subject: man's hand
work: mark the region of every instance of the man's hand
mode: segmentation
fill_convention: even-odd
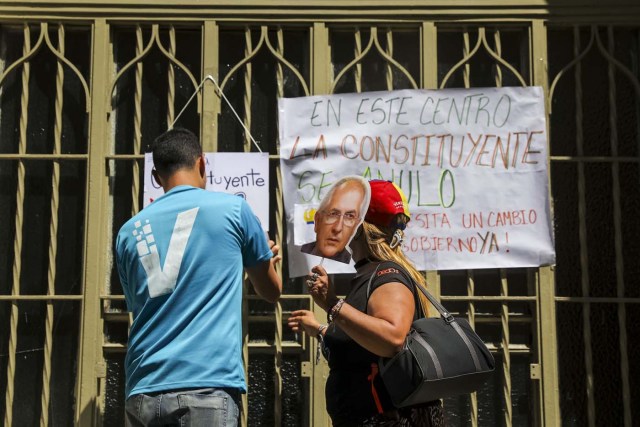
[[[273,241],[269,239],[269,245],[273,255],[271,259],[260,263],[254,266],[246,268],[249,278],[255,289],[257,294],[268,302],[274,303],[280,298],[282,291],[282,283],[280,277],[275,269],[275,264],[281,260],[281,256],[278,254],[280,247]]]
[[[283,256],[279,255],[280,246],[276,244],[274,240],[269,240],[268,243],[273,255],[270,261],[271,265],[275,268],[275,264],[281,261]]]

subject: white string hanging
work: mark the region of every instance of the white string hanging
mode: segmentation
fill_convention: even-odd
[[[246,127],[226,96],[216,81],[211,75],[207,75],[200,83],[182,109],[171,124],[169,129],[172,129],[174,125],[178,120],[193,99],[202,88],[206,81],[210,81],[214,84],[218,91],[220,95],[225,101],[231,110],[242,127],[260,153],[262,153],[261,148],[251,134],[248,128]]]

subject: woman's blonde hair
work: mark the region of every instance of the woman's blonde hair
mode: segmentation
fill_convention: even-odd
[[[363,222],[363,228],[365,240],[370,254],[370,258],[379,261],[392,261],[403,267],[409,274],[414,281],[426,287],[426,281],[423,275],[419,273],[403,252],[400,243],[392,248],[390,243],[395,233],[399,232],[404,235],[403,229],[408,221],[406,216],[399,214],[394,219],[395,224],[393,223],[388,227],[378,226],[368,222]],[[420,291],[416,289],[424,315],[428,315],[429,300]]]

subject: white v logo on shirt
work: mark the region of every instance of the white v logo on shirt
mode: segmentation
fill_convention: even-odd
[[[171,237],[163,268],[160,265],[160,259],[151,228],[150,224],[145,225],[141,234],[146,238],[138,243],[138,255],[147,275],[147,281],[149,294],[151,298],[171,293],[175,288],[181,264],[189,237],[191,233],[199,208],[194,208],[178,214]]]

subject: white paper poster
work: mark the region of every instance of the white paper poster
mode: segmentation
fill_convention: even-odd
[[[310,240],[304,206],[317,206],[327,188],[340,177],[355,174],[370,179],[392,180],[407,194],[412,216],[402,248],[418,268],[432,270],[525,267],[554,264],[555,255],[549,206],[547,168],[547,140],[543,93],[540,87],[427,90],[407,90],[279,99],[279,118],[281,169],[284,185],[284,200],[288,231],[289,267],[291,277],[305,275],[320,258],[300,253],[300,245]],[[324,266],[332,273],[353,271],[352,267],[332,261]]]
[[[233,194],[245,198],[260,221],[264,230],[268,232],[269,224],[269,160],[268,153],[228,153],[205,153],[206,167],[207,190]],[[164,194],[162,187],[154,180],[151,172],[153,168],[153,161],[151,153],[145,153],[144,208],[157,198]]]

